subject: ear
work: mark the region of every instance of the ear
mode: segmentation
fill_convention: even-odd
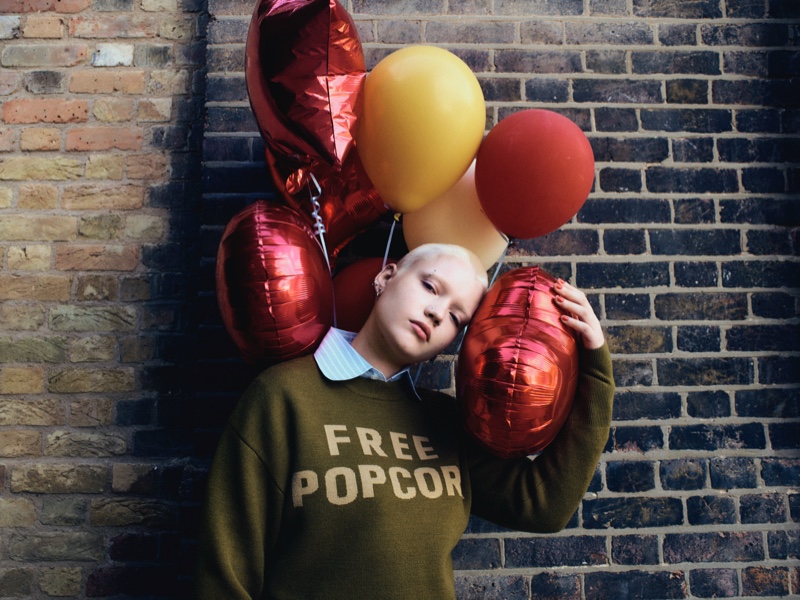
[[[385,266],[376,276],[374,281],[376,294],[380,295],[389,281],[394,277],[397,272],[397,265],[394,263],[390,263]]]

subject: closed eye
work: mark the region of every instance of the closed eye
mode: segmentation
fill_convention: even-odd
[[[436,291],[433,285],[428,281],[423,279],[422,281],[421,281],[424,288],[428,291],[432,293],[435,293]]]
[[[455,314],[454,313],[450,313],[450,315],[451,319],[456,327],[456,328],[460,328],[460,321],[459,317]]]

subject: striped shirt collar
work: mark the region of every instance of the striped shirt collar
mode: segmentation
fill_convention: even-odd
[[[334,381],[343,381],[362,377],[386,382],[399,381],[405,381],[418,397],[408,368],[404,369],[387,379],[380,371],[376,369],[351,346],[352,340],[356,337],[356,333],[331,327],[314,354],[315,360],[320,370],[327,379]]]

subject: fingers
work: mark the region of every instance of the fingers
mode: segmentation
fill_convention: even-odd
[[[580,335],[584,345],[588,349],[596,349],[602,347],[605,342],[603,332],[599,320],[595,314],[593,309],[586,296],[582,291],[564,281],[559,278],[554,287],[556,294],[555,303],[565,312],[562,316],[562,322]]]

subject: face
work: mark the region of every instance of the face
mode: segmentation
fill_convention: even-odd
[[[423,361],[433,357],[446,348],[469,322],[477,308],[485,290],[476,277],[472,265],[457,257],[446,254],[422,259],[410,266],[397,271],[394,265],[387,267],[377,278],[380,294],[377,299],[371,316],[378,344],[388,363],[399,369],[411,364]]]

